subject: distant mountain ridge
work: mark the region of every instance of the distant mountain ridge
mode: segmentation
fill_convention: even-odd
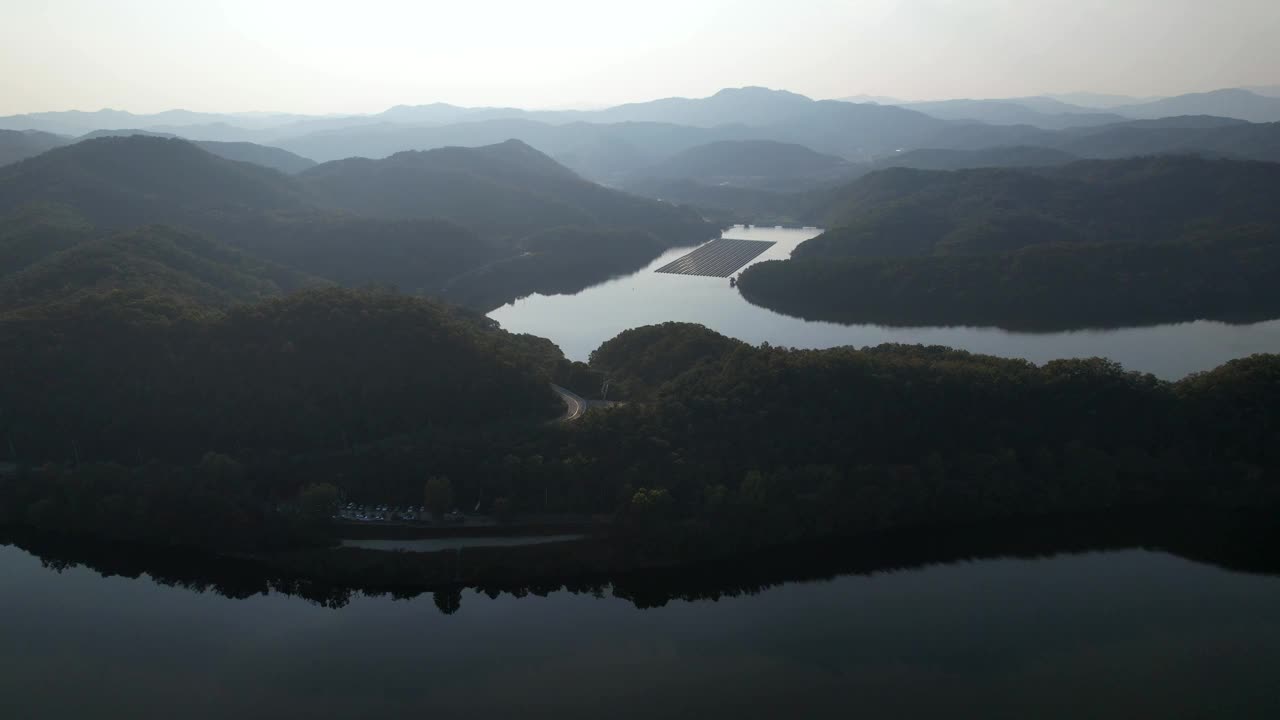
[[[1138,98],[1081,93],[1061,95],[977,100],[961,99],[895,103],[944,119],[967,119],[995,124],[1025,124],[1051,129],[1120,122],[1126,119],[1153,119],[1193,115],[1216,116],[1259,123],[1280,122],[1280,94],[1259,87],[1262,92],[1241,88],[1226,88],[1214,91],[1193,93],[1163,98]]]
[[[625,104],[598,110],[528,110],[510,107],[465,107],[438,102],[420,105],[402,104],[372,115],[311,116],[285,113],[210,113],[175,110],[152,114],[136,114],[119,110],[43,112],[0,117],[0,129],[32,130],[75,136],[98,130],[135,128],[180,134],[191,139],[272,142],[316,132],[370,124],[448,124],[498,119],[530,119],[552,124],[579,122],[606,124],[625,122],[657,122],[709,128],[727,124],[766,126],[785,122],[808,111],[816,101],[788,91],[753,86],[723,89],[705,98],[667,98]],[[966,105],[976,110],[986,104],[993,113],[1018,113],[1017,107],[1043,115],[1118,115],[1135,119],[1194,114],[1216,115],[1258,122],[1280,121],[1276,110],[1279,91],[1268,86],[1250,89],[1234,88],[1155,99],[1084,93],[976,100],[900,101],[889,97],[853,96],[842,100],[851,104],[874,104],[929,109],[953,120]],[[1012,114],[999,122],[1014,122]],[[1059,117],[1051,122],[1067,122]]]
[[[896,167],[926,170],[954,170],[989,167],[994,168],[1025,167],[1046,167],[1065,164],[1081,159],[1074,154],[1051,148],[1031,146],[1008,146],[987,148],[975,150],[923,149],[910,151],[881,159],[869,166],[868,171]]]
[[[99,138],[59,148],[0,169],[0,211],[13,209],[31,202],[58,202],[75,208],[95,224],[108,227],[124,227],[183,219],[200,212],[237,210],[300,209],[309,205],[301,190],[280,173],[265,168],[219,158],[184,140],[134,136]]]
[[[1174,116],[1197,115],[1213,115],[1239,119],[1257,123],[1280,122],[1280,98],[1263,96],[1243,89],[1234,88],[1202,93],[1195,93],[1138,104],[1117,106],[1111,111],[1139,119],[1150,119]]]
[[[40,154],[65,144],[68,140],[62,136],[45,132],[30,130],[17,131],[13,130],[0,130],[0,166],[11,164]]]
[[[1043,98],[1002,100],[953,100],[930,102],[906,103],[901,106],[942,119],[973,121],[996,125],[1018,125],[1023,124],[1046,129],[1056,130],[1074,127],[1102,125],[1125,121],[1127,117],[1114,113],[1105,113],[1068,105]]]
[[[834,180],[853,172],[855,166],[842,158],[817,152],[799,144],[762,140],[720,141],[689,148],[662,162],[636,171],[637,178],[662,179],[683,179],[714,184],[731,184],[744,187],[765,186],[802,186],[825,180]]]
[[[351,159],[322,164],[298,176],[304,187],[324,204],[366,216],[389,219],[442,217],[494,237],[517,237],[558,226],[606,226],[648,230],[673,239],[689,240],[701,238],[706,231],[701,221],[689,211],[632,196],[591,183],[521,141],[513,140],[478,148],[449,147],[426,151],[405,151],[381,160]]]
[[[685,197],[690,183],[794,192],[847,179],[869,169],[919,160],[929,151],[967,168],[987,154],[995,166],[1027,164],[1021,160],[996,159],[995,148],[1039,148],[1061,154],[1047,162],[1058,165],[1065,157],[1110,158],[1173,153],[1280,161],[1280,127],[1206,114],[1131,120],[1115,112],[1102,113],[1047,97],[914,103],[909,107],[837,101],[816,101],[795,93],[750,87],[724,90],[702,99],[672,98],[593,111],[527,111],[514,108],[468,108],[442,103],[418,106],[398,106],[378,115],[341,118],[274,118],[272,127],[214,133],[220,136],[269,133],[271,146],[196,140],[211,153],[295,174],[313,167],[310,160],[382,159],[407,151],[498,145],[514,137],[592,181],[611,186],[634,188],[659,197]],[[799,173],[773,151],[791,145],[794,153],[832,157],[845,164],[830,171]],[[1225,99],[1253,98],[1249,102],[1270,100],[1243,90],[1166,99],[1201,106]],[[203,123],[180,131],[202,135],[215,124],[206,114],[176,113],[157,118],[167,123],[184,119]],[[175,135],[174,128],[98,129],[85,137],[120,134]],[[363,190],[354,186],[346,196],[331,198],[336,206],[353,208]],[[720,148],[720,169],[708,165],[713,148]],[[22,144],[19,157],[36,152],[22,135]],[[137,120],[135,116],[108,113],[110,118]],[[687,165],[691,153],[705,154],[699,161]],[[443,193],[459,189],[445,185]]]
[[[656,166],[689,149],[717,142],[764,141],[795,144],[853,162],[873,162],[903,151],[923,149],[975,150],[992,147],[1033,146],[1050,147],[1086,157],[1197,150],[1240,157],[1271,159],[1270,149],[1254,150],[1252,143],[1268,144],[1264,131],[1239,131],[1229,140],[1190,133],[1185,137],[1139,125],[1117,130],[1125,122],[1188,116],[1257,119],[1276,117],[1280,100],[1237,89],[1124,104],[1124,98],[1103,98],[1111,108],[1103,111],[1049,97],[941,101],[896,105],[811,99],[795,93],[759,87],[728,88],[704,98],[670,98],[587,111],[534,111],[505,107],[465,107],[441,103],[396,106],[376,115],[309,117],[287,115],[243,116],[177,111],[148,116],[111,111],[95,113],[47,113],[0,118],[0,127],[37,126],[56,129],[96,124],[92,134],[137,130],[212,142],[248,142],[285,149],[304,161],[238,146],[213,151],[290,172],[300,172],[308,159],[323,162],[353,157],[382,158],[404,151],[456,146],[479,147],[517,138],[591,179],[606,184],[620,184],[639,169]],[[1109,128],[1117,135],[1093,149],[1072,132],[1085,128]]]
[[[0,166],[11,164],[58,147],[103,137],[126,137],[135,135],[164,138],[179,138],[177,134],[152,130],[130,129],[101,129],[74,138],[33,131],[14,131],[0,130]],[[295,174],[315,165],[315,161],[291,153],[283,149],[244,142],[195,141],[190,142],[211,153],[227,159],[239,161],[279,170],[288,174]]]
[[[948,127],[950,123],[913,111],[891,106],[858,105],[836,101],[810,102],[803,113],[789,115],[786,121],[768,125],[724,124],[711,127],[652,122],[586,123],[555,124],[527,118],[481,120],[445,125],[403,125],[387,124],[355,127],[298,137],[276,144],[297,154],[322,161],[358,156],[378,159],[405,150],[425,150],[453,145],[480,146],[515,137],[598,181],[610,181],[611,175],[625,174],[645,166],[655,164],[692,147],[718,141],[763,140],[804,145],[816,151],[853,160],[868,159],[920,143]]]

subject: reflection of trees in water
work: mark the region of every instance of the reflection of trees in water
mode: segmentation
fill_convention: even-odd
[[[692,602],[753,595],[784,583],[826,581],[842,576],[913,570],[933,565],[1004,558],[1041,559],[1058,555],[1140,548],[1166,552],[1194,561],[1240,571],[1280,575],[1280,527],[1271,513],[1180,513],[1161,516],[1106,515],[1045,518],[942,531],[886,533],[843,541],[790,546],[682,568],[638,571],[509,583],[497,578],[471,586],[494,600],[504,594],[519,598],[563,592],[622,598],[641,609],[659,607],[676,600]],[[464,587],[458,585],[382,587],[332,584],[279,574],[246,561],[229,558],[194,558],[190,555],[40,537],[0,537],[0,541],[10,543],[40,558],[44,566],[57,572],[83,566],[107,577],[139,578],[145,574],[158,584],[198,593],[213,592],[235,600],[276,592],[334,609],[345,607],[356,594],[411,599],[431,591],[436,608],[448,616],[460,610]]]
[[[454,587],[434,591],[433,596],[434,603],[441,613],[448,615],[454,614],[460,609],[461,603],[461,588]]]

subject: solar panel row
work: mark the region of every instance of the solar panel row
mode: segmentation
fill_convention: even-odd
[[[706,244],[669,264],[660,268],[655,272],[664,273],[719,277],[728,277],[774,245],[775,242],[721,238]]]

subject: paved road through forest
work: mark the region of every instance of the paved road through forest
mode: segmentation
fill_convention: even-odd
[[[567,410],[566,414],[559,419],[563,422],[573,421],[582,417],[586,412],[588,405],[586,401],[576,394],[562,387],[552,384],[552,389],[559,395],[566,406]]]

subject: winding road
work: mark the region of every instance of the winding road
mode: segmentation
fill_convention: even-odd
[[[560,386],[552,384],[551,387],[560,397],[567,407],[566,415],[560,418],[560,422],[567,422],[576,420],[582,417],[585,413],[588,407],[588,402],[576,394]]]

